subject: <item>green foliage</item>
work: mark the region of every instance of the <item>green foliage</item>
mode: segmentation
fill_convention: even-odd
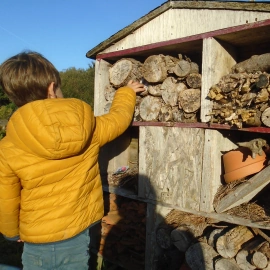
[[[62,72],[60,72],[60,75],[62,83],[61,89],[65,98],[77,98],[82,100],[93,106],[94,100],[94,83],[95,67],[93,62],[91,66],[90,64],[88,69],[82,69],[70,68]]]
[[[8,97],[4,92],[1,86],[0,87],[0,106],[7,105],[11,103]]]

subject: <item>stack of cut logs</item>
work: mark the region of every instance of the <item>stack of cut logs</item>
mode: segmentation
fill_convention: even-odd
[[[137,96],[137,100],[134,118],[135,121],[188,122],[196,122],[198,118],[198,112],[200,107],[201,93],[201,74],[199,74],[199,65],[187,58],[183,59],[182,55],[179,55],[178,58],[172,56],[159,54],[149,56],[143,63],[132,58],[124,58],[117,61],[109,70],[109,79],[110,83],[105,90],[105,98],[107,102],[104,109],[106,113],[110,107],[112,99],[116,90],[120,87],[126,85],[129,80],[141,81],[145,86],[145,91]]]
[[[230,74],[223,76],[219,82],[211,87],[208,96],[213,102],[213,106],[211,114],[211,122],[217,123],[234,125],[239,128],[243,128],[243,125],[248,126],[259,126],[263,125],[270,127],[270,115],[269,100],[270,86],[269,82],[270,62],[270,53],[267,54],[255,55],[248,59],[233,66]]]
[[[136,270],[144,269],[145,251],[145,237],[146,231],[145,227],[146,219],[146,203],[136,201],[113,194],[110,194],[104,197],[105,204],[105,208],[109,207],[107,214],[102,218],[101,227],[101,238],[99,252],[101,254],[106,258],[125,268],[125,269]]]
[[[165,251],[173,248],[177,249],[184,254],[182,264],[186,267],[182,269],[226,270],[224,269],[237,270],[270,269],[270,265],[269,261],[270,255],[270,239],[266,233],[259,229],[225,223],[220,222],[180,211],[174,209],[168,215],[165,221],[160,224],[156,232],[157,242],[161,248]],[[181,269],[180,264],[178,269]],[[176,269],[175,267],[171,269]]]

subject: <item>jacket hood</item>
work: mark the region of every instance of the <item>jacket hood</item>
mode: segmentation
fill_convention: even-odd
[[[90,106],[86,103],[77,99],[64,99],[48,99],[31,102],[21,107],[13,114],[8,123],[6,132],[7,136],[17,148],[19,148],[29,153],[48,159],[58,159],[70,157],[79,153],[86,146],[87,142],[91,139],[95,124],[95,120],[93,112]]]

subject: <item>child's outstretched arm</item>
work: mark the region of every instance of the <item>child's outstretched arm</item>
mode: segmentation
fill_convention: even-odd
[[[127,85],[127,87],[129,87],[133,89],[135,93],[141,92],[145,90],[144,87],[145,86],[141,83],[131,80],[130,80]]]
[[[120,135],[127,129],[131,122],[133,117],[136,100],[136,93],[144,91],[144,85],[138,82],[132,80],[128,82],[127,86],[119,88],[116,92],[109,113],[101,116],[96,117],[96,125],[95,134],[101,146],[108,142],[113,140]]]

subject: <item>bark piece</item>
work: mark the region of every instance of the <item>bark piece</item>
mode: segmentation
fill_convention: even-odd
[[[205,243],[199,242],[190,246],[188,249],[185,254],[186,261],[188,265],[191,269],[196,269],[213,270],[214,261],[216,256],[218,256],[218,254],[212,247]]]
[[[130,58],[125,58],[118,60],[109,70],[109,77],[110,83],[112,83],[115,87],[119,87],[123,86],[127,84],[129,80],[135,80],[140,81],[142,77],[141,69],[142,65],[142,63],[134,59]]]
[[[167,69],[165,57],[165,56],[161,54],[159,55],[153,55],[148,57],[143,64],[142,69],[143,76],[148,82],[153,83],[162,82],[166,79],[167,75]]]
[[[217,252],[223,257],[226,258],[233,258],[238,252],[243,244],[254,237],[253,233],[246,227],[244,226],[237,226],[230,230],[222,236],[218,238],[216,245]]]
[[[257,95],[254,101],[256,104],[266,102],[268,102],[269,98],[269,94],[266,88],[264,88],[260,90]]]
[[[201,93],[200,89],[187,89],[179,92],[179,102],[182,109],[187,113],[191,113],[195,112],[200,108],[201,98]]]
[[[159,114],[162,104],[161,99],[157,97],[155,97],[148,95],[142,99],[139,106],[140,114],[141,118],[145,121],[156,121],[158,118]]]

